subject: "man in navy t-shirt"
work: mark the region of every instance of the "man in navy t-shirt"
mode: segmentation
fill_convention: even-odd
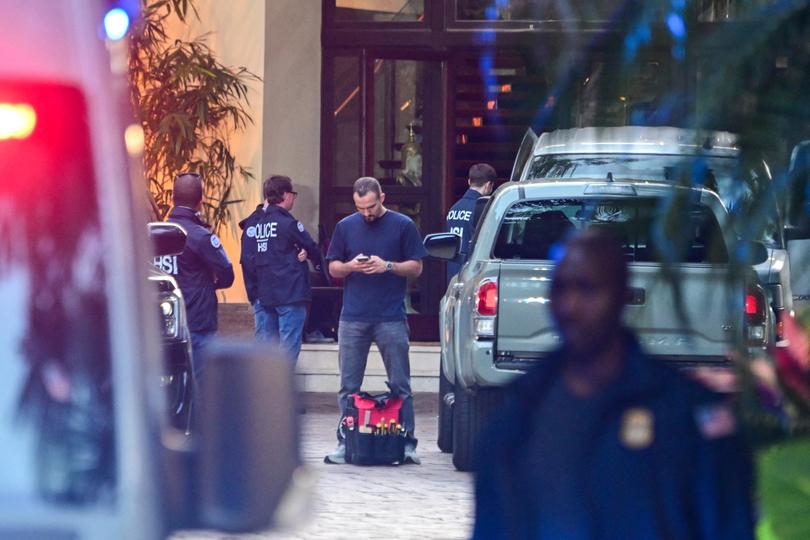
[[[405,462],[421,463],[415,451],[416,441],[414,435],[415,419],[410,385],[409,334],[404,303],[408,278],[418,278],[422,271],[422,260],[427,254],[416,226],[409,217],[383,207],[385,196],[377,179],[364,176],[355,182],[353,197],[357,212],[341,220],[336,226],[327,255],[329,272],[334,278],[344,278],[343,304],[338,332],[341,385],[338,397],[342,421],[345,417],[349,395],[360,391],[364,376],[368,353],[372,342],[376,343],[381,353],[392,392],[403,400],[400,422],[407,433]],[[324,459],[329,463],[345,463],[345,444],[342,430],[338,429],[338,447]]]

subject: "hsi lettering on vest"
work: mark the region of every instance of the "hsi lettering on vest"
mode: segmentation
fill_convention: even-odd
[[[448,221],[453,220],[470,221],[472,215],[472,211],[466,210],[451,210],[448,212],[447,219]]]
[[[262,223],[255,225],[255,230],[254,232],[257,243],[257,252],[267,252],[267,245],[269,238],[273,238],[277,237],[278,223],[274,221],[267,223]]]
[[[155,257],[153,261],[153,265],[157,268],[169,274],[174,275],[178,274],[177,260],[177,256],[172,255],[163,256]]]

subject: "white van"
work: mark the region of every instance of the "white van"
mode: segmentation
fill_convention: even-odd
[[[144,182],[129,171],[138,170],[125,148],[128,102],[124,74],[111,72],[125,68],[126,43],[105,37],[103,19],[116,2],[87,0],[0,0],[0,303],[3,307],[0,349],[0,539],[149,539],[165,537],[172,529],[204,527],[244,530],[266,527],[299,461],[292,409],[291,376],[285,362],[269,362],[246,347],[222,346],[213,352],[197,418],[201,429],[191,437],[169,426],[166,415],[155,290],[147,278],[146,263],[151,255],[145,232]],[[178,251],[185,241],[183,232],[167,230],[156,241],[159,251]],[[125,11],[117,11],[119,26],[126,21]],[[137,8],[140,2],[117,2]]]

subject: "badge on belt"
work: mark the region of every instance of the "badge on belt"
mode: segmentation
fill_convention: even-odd
[[[624,446],[632,450],[641,450],[651,445],[654,439],[654,418],[652,412],[646,408],[636,407],[634,408],[629,408],[622,414],[620,433],[620,440]]]

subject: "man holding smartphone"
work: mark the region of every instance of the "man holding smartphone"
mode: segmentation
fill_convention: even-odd
[[[371,177],[361,177],[354,183],[353,198],[357,212],[343,219],[337,224],[326,256],[331,277],[344,279],[343,306],[338,327],[339,361],[341,387],[338,396],[341,423],[346,414],[348,396],[361,390],[371,342],[376,343],[380,351],[392,393],[403,400],[400,421],[407,434],[405,462],[420,464],[416,449],[417,440],[414,435],[415,419],[410,383],[409,348],[409,334],[404,303],[408,278],[418,278],[422,271],[422,260],[427,254],[416,226],[409,217],[383,207],[385,196],[378,181]],[[324,458],[326,463],[345,463],[345,438],[338,427],[338,447]]]

